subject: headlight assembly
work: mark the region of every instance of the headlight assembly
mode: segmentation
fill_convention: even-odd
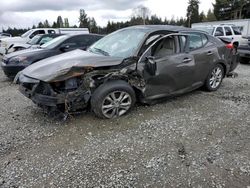
[[[9,64],[29,64],[29,63],[26,56],[16,56],[18,57],[14,57],[9,60]]]

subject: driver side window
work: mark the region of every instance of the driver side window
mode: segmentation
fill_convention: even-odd
[[[151,53],[151,57],[152,56],[158,59],[171,55],[175,54],[176,52],[176,46],[174,37],[170,36],[170,37],[165,38],[157,42],[152,49]]]
[[[29,37],[31,39],[35,36],[39,34],[45,34],[45,31],[43,30],[36,30],[38,31],[34,31]]]

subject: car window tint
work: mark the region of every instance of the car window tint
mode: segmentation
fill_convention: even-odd
[[[203,46],[207,44],[208,40],[207,36],[205,34],[201,34],[202,40],[202,42]]]
[[[94,43],[96,40],[95,36],[90,36],[86,35],[84,36],[75,36],[65,41],[64,44],[69,43],[72,45],[75,45],[75,47],[87,47]]]
[[[79,47],[85,47],[89,46],[94,42],[91,42],[95,39],[94,38],[93,36],[86,36],[88,35],[79,37],[79,39],[77,40],[79,40],[77,44]]]
[[[215,32],[215,36],[224,36],[223,28],[221,27],[217,27],[216,31]]]
[[[92,35],[88,36],[84,36],[82,39],[81,45],[84,46],[89,46],[93,44],[94,42],[98,40],[98,37],[94,36],[95,35],[91,36]]]
[[[201,35],[195,34],[191,34],[189,37],[189,48],[190,50],[194,50],[202,47],[203,45],[203,41]]]
[[[64,41],[63,44],[70,44],[70,47],[80,47],[80,44],[79,44],[81,40],[81,36],[75,36],[73,37],[72,37]]]
[[[39,34],[45,34],[45,31],[43,30],[38,30],[34,32],[30,35],[29,39],[30,38],[34,38],[33,37]]]
[[[152,51],[152,56],[157,57],[155,58],[160,58],[175,54],[176,52],[176,47],[174,37],[169,37],[165,38],[161,40],[160,40],[153,46]]]
[[[224,27],[226,35],[227,36],[231,36],[232,34],[231,28],[229,27]]]
[[[43,39],[39,42],[40,46],[42,44],[44,44],[53,39],[52,37],[46,37],[42,38]]]
[[[56,33],[55,30],[48,30],[48,33],[51,34],[55,34]]]
[[[241,32],[243,29],[243,27],[237,27],[236,26],[232,27],[232,28],[235,35],[241,35],[242,33]]]

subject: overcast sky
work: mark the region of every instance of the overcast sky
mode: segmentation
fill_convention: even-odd
[[[134,8],[140,5],[143,5],[149,8],[151,12],[151,14],[155,14],[163,18],[167,17],[169,20],[173,17],[177,18],[181,17],[185,17],[186,13],[187,4],[188,0],[32,0],[0,0],[0,31],[2,27],[6,28],[8,26],[20,28],[32,27],[33,24],[36,25],[41,21],[43,22],[46,18],[51,23],[56,20],[57,16],[60,15],[64,18],[68,17],[70,25],[78,25],[79,9],[84,8],[89,17],[94,17],[96,20],[98,25],[103,26],[109,21],[123,21],[127,20],[131,17],[133,8]],[[215,0],[200,0],[200,12],[202,11],[207,12],[209,8],[212,8],[212,4]]]

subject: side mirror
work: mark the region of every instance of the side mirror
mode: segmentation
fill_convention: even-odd
[[[59,50],[60,48],[60,52],[61,51],[65,52],[66,51],[71,47],[67,44],[64,45],[60,46]]]
[[[146,57],[146,68],[149,74],[151,75],[155,75],[157,69],[157,65],[155,61],[155,58],[151,56],[147,56],[149,57]]]
[[[67,44],[62,44],[59,49],[64,52],[69,50],[71,48],[76,46],[76,44],[74,43],[65,43]]]

